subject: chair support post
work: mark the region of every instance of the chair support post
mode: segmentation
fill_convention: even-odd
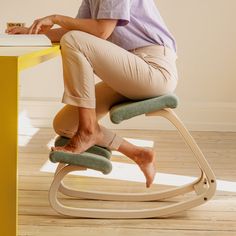
[[[167,119],[176,127],[178,131],[182,136],[185,142],[189,147],[193,153],[196,160],[200,169],[202,170],[208,182],[209,186],[209,188],[206,195],[206,198],[209,199],[213,196],[216,190],[216,178],[211,168],[202,152],[194,139],[183,123],[172,109],[168,108],[155,112],[146,114],[148,116],[161,116]]]

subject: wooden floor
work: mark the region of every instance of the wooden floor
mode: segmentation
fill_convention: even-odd
[[[20,147],[19,160],[19,235],[24,236],[38,235],[47,236],[72,236],[76,235],[89,236],[113,236],[120,235],[139,236],[173,235],[177,236],[182,235],[202,235],[206,236],[211,235],[218,236],[231,235],[236,235],[236,187],[227,192],[223,191],[218,191],[215,197],[210,201],[204,205],[179,214],[167,219],[116,220],[102,219],[74,219],[62,216],[56,213],[50,206],[48,200],[48,191],[52,178],[52,173],[41,172],[40,169],[44,165],[48,158],[49,149],[47,146],[49,140],[56,137],[52,129],[39,129],[35,135],[28,135],[21,132],[20,139],[30,138],[28,144]],[[177,132],[173,131],[127,131],[116,131],[123,136],[155,141],[155,147],[157,154],[158,171],[162,173],[190,176],[197,176],[198,172],[195,161],[192,157],[191,153]],[[191,132],[199,145],[213,169],[218,180],[230,181],[236,184],[236,133],[224,132]],[[132,182],[127,182],[116,180],[97,179],[90,177],[79,177],[72,176],[67,180],[73,185],[79,182],[82,189],[96,189],[112,191],[123,191],[127,192],[140,191],[145,191],[144,183]],[[128,207],[139,208],[143,203],[126,204],[117,203],[107,204],[99,202],[84,200],[74,201],[68,200],[69,204],[74,203],[81,206],[126,208]],[[127,158],[115,156],[113,160],[121,162],[130,162]],[[150,191],[165,187],[163,186],[153,185]],[[152,207],[157,203],[153,202],[145,206]]]

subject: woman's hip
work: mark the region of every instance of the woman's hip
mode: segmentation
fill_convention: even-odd
[[[167,80],[178,80],[178,74],[176,64],[177,55],[173,50],[168,48],[169,47],[158,45],[149,45],[151,46],[147,46],[131,50],[132,54],[133,53],[142,59],[149,65],[153,68],[160,71]]]

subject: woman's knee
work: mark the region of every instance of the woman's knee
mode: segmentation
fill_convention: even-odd
[[[78,120],[77,116],[78,116],[76,107],[73,107],[69,105],[66,105],[57,113],[53,120],[53,128],[54,130],[58,135],[67,137],[71,138],[74,134],[76,131],[78,127]]]
[[[63,35],[60,41],[60,46],[61,44],[62,49],[66,47],[75,48],[80,48],[81,44],[86,43],[88,40],[89,34],[78,30],[72,30]]]
[[[72,46],[73,48],[74,44],[74,40],[72,36],[73,32],[74,31],[70,31],[68,32],[62,36],[61,41],[60,39],[60,44],[62,49],[69,46],[71,47]]]
[[[56,134],[60,136],[65,136],[65,130],[63,128],[63,124],[62,126],[61,120],[58,114],[54,117],[53,122],[53,128]]]

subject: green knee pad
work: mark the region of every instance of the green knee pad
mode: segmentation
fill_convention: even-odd
[[[54,163],[63,163],[73,165],[80,166],[100,171],[104,174],[108,174],[110,173],[112,169],[112,165],[110,161],[111,153],[111,151],[105,148],[95,145],[87,150],[87,151],[80,154],[73,153],[57,151],[51,151],[49,156],[50,160]],[[69,140],[69,138],[59,136],[55,141],[55,146],[62,146],[66,145]]]

